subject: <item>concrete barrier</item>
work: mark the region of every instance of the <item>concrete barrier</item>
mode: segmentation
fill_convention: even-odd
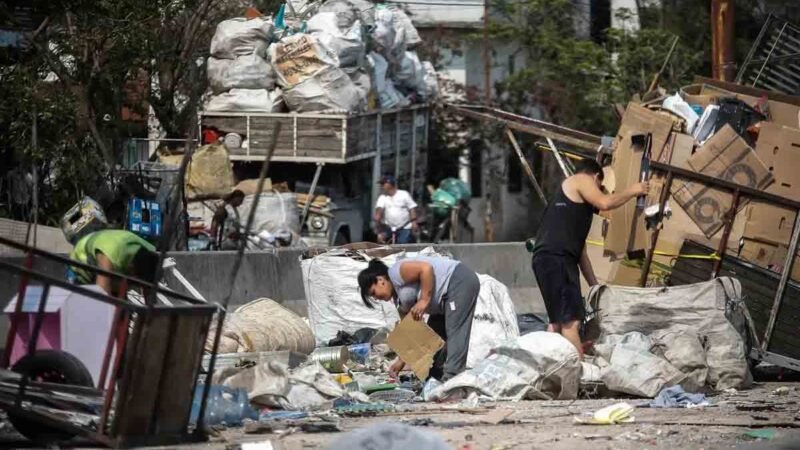
[[[270,297],[302,315],[306,315],[306,304],[300,264],[301,249],[282,249],[272,252],[250,252],[246,253],[233,289],[230,306],[243,304],[260,297]],[[544,307],[530,264],[530,256],[522,242],[508,243],[447,244],[435,246],[441,251],[448,252],[477,272],[491,275],[509,287],[517,313],[544,312]],[[236,252],[177,252],[170,255],[175,258],[179,270],[206,299],[213,302],[221,302],[228,293],[230,275],[236,256]],[[4,307],[16,293],[19,278],[0,269],[0,301]],[[56,277],[65,277],[65,267],[55,264],[44,264],[38,262],[37,269]],[[0,327],[0,341],[5,341],[7,320],[2,320]],[[412,251],[428,247],[424,244],[398,246]],[[22,264],[23,258],[2,258],[3,261]]]

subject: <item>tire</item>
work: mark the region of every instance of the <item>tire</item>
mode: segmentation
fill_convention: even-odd
[[[32,380],[37,380],[60,384],[67,384],[90,387],[94,385],[91,374],[82,362],[75,356],[66,352],[51,350],[40,350],[31,355],[26,355],[13,365],[12,370],[19,373],[29,373]],[[10,413],[8,414],[9,420],[18,432],[30,440],[39,443],[47,443],[65,441],[71,439],[75,435],[59,429],[45,426],[38,422]]]

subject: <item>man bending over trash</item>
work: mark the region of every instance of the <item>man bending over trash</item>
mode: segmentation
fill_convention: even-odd
[[[534,245],[532,261],[533,270],[543,297],[549,320],[548,331],[559,333],[569,340],[577,349],[582,358],[583,352],[579,332],[580,325],[584,318],[584,310],[580,287],[578,271],[579,266],[589,286],[597,283],[585,250],[585,242],[592,223],[593,215],[597,210],[606,211],[618,208],[637,196],[646,194],[650,188],[647,182],[634,184],[621,192],[606,195],[602,190],[603,173],[601,166],[595,160],[585,159],[576,164],[575,174],[565,179],[547,207]]]
[[[70,259],[108,271],[116,272],[150,282],[154,281],[156,269],[159,261],[159,257],[153,245],[135,234],[125,230],[102,230],[88,234],[78,241],[70,255]],[[103,289],[108,295],[114,295],[112,277],[101,274],[97,274],[77,267],[72,267],[78,283],[85,284],[94,283]]]

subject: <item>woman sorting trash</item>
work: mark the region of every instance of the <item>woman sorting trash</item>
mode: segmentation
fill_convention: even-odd
[[[389,268],[379,260],[371,260],[368,267],[359,273],[358,279],[362,300],[367,307],[374,308],[370,298],[385,301],[393,300],[401,316],[409,314],[416,320],[422,320],[425,313],[429,315],[428,324],[445,342],[445,346],[437,355],[429,376],[445,381],[463,371],[466,365],[473,315],[480,289],[478,275],[461,262],[441,257],[418,256],[399,260]],[[390,373],[393,377],[406,366],[399,356],[390,366]]]

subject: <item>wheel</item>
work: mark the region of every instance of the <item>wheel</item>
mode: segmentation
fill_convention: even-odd
[[[13,365],[12,370],[19,373],[28,373],[31,380],[62,384],[66,384],[90,387],[94,385],[91,374],[81,361],[70,353],[52,350],[40,350],[31,355],[26,355]],[[74,435],[59,429],[45,426],[38,422],[9,413],[9,420],[18,432],[32,441],[46,443],[70,440]]]

